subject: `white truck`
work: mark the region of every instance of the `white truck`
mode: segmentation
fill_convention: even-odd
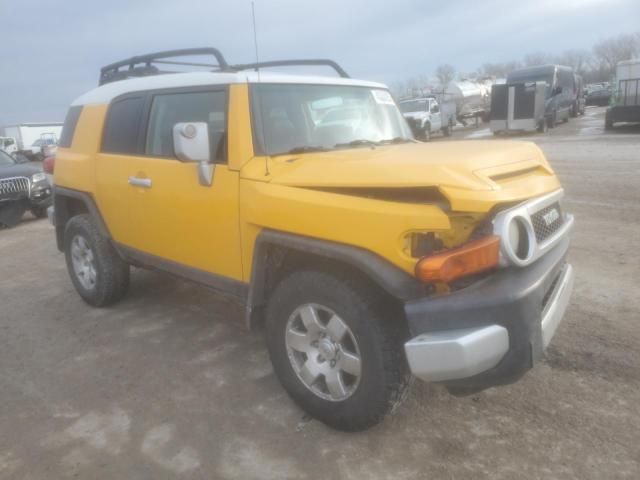
[[[456,122],[456,105],[452,102],[439,103],[435,96],[425,96],[421,97],[402,99],[397,103],[414,134],[419,140],[429,141],[432,133],[439,131],[445,136],[449,136],[453,127]]]
[[[12,155],[16,154],[18,150],[16,139],[12,137],[6,137],[0,136],[0,149],[9,154]]]
[[[24,123],[16,125],[5,126],[0,135],[6,139],[14,139],[15,148],[14,153],[18,154],[22,154],[30,158],[35,158],[42,157],[43,153],[43,147],[56,145],[60,136],[62,129],[62,123],[53,122],[51,123]]]
[[[613,102],[607,109],[605,116],[605,128],[610,131],[616,122],[640,122],[640,59],[621,61],[617,64],[616,73],[616,84],[614,92]]]

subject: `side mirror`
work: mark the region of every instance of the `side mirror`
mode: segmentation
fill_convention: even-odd
[[[198,162],[198,173],[199,183],[204,186],[211,186],[213,182],[213,177],[215,165],[210,163],[211,157],[208,127],[207,123],[201,122],[176,123],[173,128],[173,141],[174,151],[179,160],[183,162]]]
[[[433,106],[432,106],[430,111],[432,112],[430,113],[438,113],[440,111],[439,106],[435,105]]]
[[[562,93],[563,90],[561,86],[558,86],[554,91],[554,95],[558,95]]]

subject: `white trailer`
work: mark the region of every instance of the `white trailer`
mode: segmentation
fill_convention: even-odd
[[[605,117],[605,128],[609,130],[613,128],[615,123],[620,122],[640,122],[640,59],[621,61],[617,64],[616,75],[616,82],[617,82],[612,105],[607,109]]]
[[[55,121],[50,123],[24,123],[16,125],[5,126],[1,136],[10,138],[14,138],[17,146],[17,152],[31,157],[40,154],[44,145],[57,144],[59,138],[61,133],[63,124]]]

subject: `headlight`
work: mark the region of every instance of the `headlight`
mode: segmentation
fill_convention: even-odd
[[[42,172],[40,172],[32,175],[31,179],[32,183],[35,183],[40,182],[46,180],[46,174]]]

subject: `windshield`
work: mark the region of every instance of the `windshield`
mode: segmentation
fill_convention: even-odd
[[[4,152],[4,151],[0,150],[0,166],[6,166],[13,165],[16,163],[14,159],[11,156]]]
[[[256,151],[260,154],[276,155],[285,153],[344,148],[388,142],[411,141],[412,135],[388,90],[354,86],[326,85],[265,84],[252,85],[252,110]]]
[[[427,106],[428,102],[425,98],[420,100],[415,100],[400,102],[399,105],[400,110],[405,113],[412,112],[422,112],[427,110]]]

